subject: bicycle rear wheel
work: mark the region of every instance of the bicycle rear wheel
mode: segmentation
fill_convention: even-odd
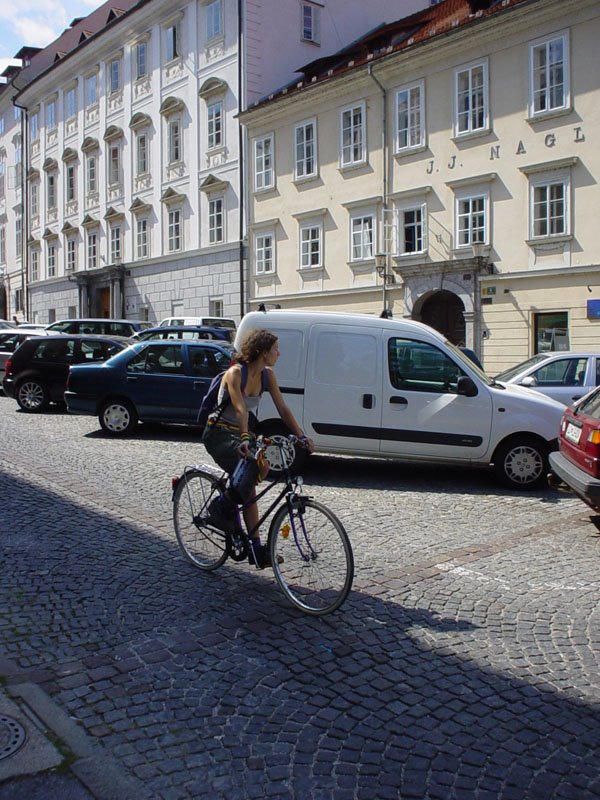
[[[220,494],[221,490],[218,479],[209,473],[201,470],[191,470],[185,472],[177,485],[173,500],[173,518],[177,540],[184,554],[193,565],[203,570],[214,570],[223,564],[227,558],[225,533],[206,524],[207,508],[210,501]]]
[[[311,615],[322,616],[338,609],[346,598],[351,588],[354,574],[354,563],[351,545],[344,527],[334,514],[322,504],[306,498],[296,498],[292,503],[291,511],[288,503],[280,508],[273,519],[269,531],[269,544],[274,573],[278,585],[294,606]],[[278,556],[284,559],[278,564]]]

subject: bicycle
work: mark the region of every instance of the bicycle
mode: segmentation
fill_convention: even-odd
[[[349,595],[354,575],[354,560],[350,541],[342,523],[330,509],[303,493],[303,479],[299,476],[292,476],[284,452],[285,447],[297,443],[299,438],[291,435],[274,441],[262,436],[257,437],[254,453],[248,458],[259,458],[269,448],[279,449],[279,478],[267,479],[267,485],[256,493],[257,502],[283,480],[283,485],[277,496],[250,533],[254,533],[272,513],[267,542],[276,581],[283,593],[295,607],[312,616],[322,616],[338,609]],[[211,525],[208,520],[208,505],[218,495],[224,493],[230,484],[228,476],[217,468],[204,464],[185,467],[181,476],[173,480],[173,518],[177,540],[187,559],[197,568],[210,571],[222,566],[229,557],[235,562],[246,559],[251,545],[242,524],[241,512],[249,503],[239,503],[236,507],[231,529],[225,532]]]

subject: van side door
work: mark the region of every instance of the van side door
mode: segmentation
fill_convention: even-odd
[[[457,394],[458,378],[468,374],[461,362],[444,349],[436,344],[396,335],[386,331],[382,343],[383,357],[385,365],[381,441],[381,453],[467,461],[481,459],[488,449],[492,422],[492,399],[486,385],[476,381],[477,393],[471,397]]]
[[[347,325],[317,324],[312,327],[310,333],[304,404],[304,424],[306,433],[314,439],[317,446],[335,452],[378,454],[382,413],[382,333],[381,329]]]

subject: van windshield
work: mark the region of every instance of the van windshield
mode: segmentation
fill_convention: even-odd
[[[467,365],[470,370],[475,372],[477,375],[486,385],[491,386],[494,382],[474,361],[462,352],[460,348],[446,340],[445,343],[448,348],[452,353],[454,357],[462,363]]]

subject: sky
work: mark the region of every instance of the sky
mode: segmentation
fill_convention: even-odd
[[[74,18],[86,16],[101,4],[103,0],[0,0],[0,74],[9,63],[19,63],[13,61],[13,56],[24,45],[44,47],[58,37]]]

